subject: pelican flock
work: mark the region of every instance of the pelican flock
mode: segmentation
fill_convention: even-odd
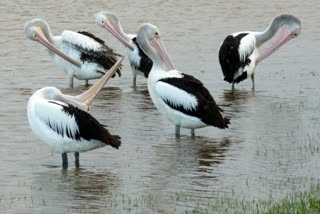
[[[120,77],[121,64],[124,57],[105,45],[104,41],[87,32],[79,32],[65,31],[59,36],[52,36],[48,23],[42,19],[34,19],[25,23],[24,32],[29,39],[38,42],[48,48],[54,62],[60,66],[69,76],[69,85],[73,86],[73,78],[84,80],[96,79],[101,78],[91,88],[79,95],[75,96],[65,95],[58,89],[54,87],[45,87],[36,91],[29,99],[27,110],[29,125],[36,136],[43,142],[47,144],[54,150],[62,154],[62,169],[68,169],[68,160],[67,153],[73,152],[75,157],[75,167],[80,167],[79,153],[95,149],[109,145],[117,149],[122,145],[120,136],[111,134],[101,123],[88,113],[90,105],[105,84],[117,72]],[[213,126],[222,129],[229,128],[230,119],[222,115],[223,110],[217,105],[213,97],[201,81],[192,76],[181,72],[176,69],[167,52],[165,47],[160,39],[160,30],[155,26],[146,22],[139,29],[137,35],[124,33],[119,20],[112,12],[101,11],[94,16],[97,25],[106,29],[125,46],[133,75],[133,85],[136,86],[136,78],[138,74],[147,78],[148,91],[155,106],[169,121],[175,125],[175,135],[180,137],[180,128],[190,129],[193,137],[195,129],[209,126]],[[235,33],[228,36],[221,45],[219,52],[219,60],[224,76],[224,80],[232,84],[233,89],[234,84],[251,77],[254,90],[254,77],[257,64],[270,55],[289,40],[298,36],[301,30],[301,23],[299,19],[291,15],[283,14],[274,18],[266,30],[262,32],[253,32],[247,31]],[[258,51],[259,47],[274,36],[280,29],[280,34],[278,39],[268,48],[259,55]]]
[[[126,34],[123,30],[119,20],[114,13],[103,11],[96,14],[96,21],[97,25],[104,28],[110,32],[114,36],[126,47],[127,47],[126,51],[129,59],[132,71],[133,77],[133,86],[136,86],[136,79],[137,75],[141,75],[148,79],[148,76],[152,67],[152,62],[150,58],[146,55],[137,42],[137,35],[131,34]]]
[[[107,129],[88,113],[89,107],[92,102],[104,85],[116,71],[120,65],[122,58],[94,85],[88,90],[82,94],[77,96],[64,95],[56,87],[45,87],[38,90],[31,96],[28,102],[27,113],[28,111],[28,120],[31,128],[34,133],[40,140],[48,145],[54,150],[62,154],[62,166],[64,169],[68,168],[68,163],[67,152],[74,152],[76,168],[79,168],[79,152],[84,152],[109,145],[117,149],[118,149],[121,144],[120,136],[115,135],[111,135]]]
[[[117,57],[122,56],[103,43],[105,42],[88,32],[83,31],[79,32],[75,32],[67,30],[63,31],[60,36],[53,36],[47,22],[42,19],[34,19],[25,23],[24,30],[25,35],[30,39],[34,41],[38,41],[49,49],[49,53],[52,57],[53,61],[65,72],[67,73],[69,80],[69,85],[73,87],[73,78],[86,81],[86,85],[88,85],[88,80],[101,78],[117,61]],[[120,70],[117,70],[119,77],[121,74]]]
[[[214,126],[223,129],[228,128],[229,119],[223,117],[221,114],[222,109],[217,106],[213,98],[209,92],[199,80],[190,75],[182,73],[174,69],[174,66],[168,55],[166,50],[160,40],[160,31],[156,26],[149,24],[145,24],[139,29],[137,39],[140,46],[143,50],[153,62],[153,65],[148,78],[148,90],[153,102],[159,111],[165,115],[169,121],[175,125],[175,133],[178,137],[180,134],[180,127],[191,129],[191,134],[194,135],[194,129],[209,126]]]
[[[291,15],[283,14],[274,18],[265,31],[261,32],[254,32],[246,31],[234,33],[227,36],[221,45],[219,52],[219,59],[225,81],[232,83],[232,87],[234,90],[234,84],[242,81],[250,77],[252,78],[253,91],[255,87],[254,78],[257,64],[270,55],[292,38],[296,38],[300,34],[301,28],[301,23],[299,19]],[[281,29],[279,37],[273,44],[259,55],[258,48],[263,44],[274,36],[279,29]]]

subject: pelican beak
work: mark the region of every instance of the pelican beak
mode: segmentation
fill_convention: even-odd
[[[156,37],[150,40],[149,41],[151,45],[152,46],[157,49],[160,54],[161,59],[164,61],[167,66],[167,67],[169,70],[173,70],[175,69],[173,64],[166,50],[159,37]]]
[[[104,86],[106,83],[114,74],[118,69],[120,65],[124,58],[125,57],[121,57],[121,59],[117,59],[119,60],[114,64],[112,68],[110,68],[108,72],[105,75],[101,77],[99,81],[95,83],[92,87],[83,93],[74,97],[81,102],[87,105],[87,111],[89,111],[89,108],[92,102]]]
[[[37,38],[37,41],[55,53],[66,60],[67,61],[80,68],[81,68],[81,64],[68,56],[52,45],[48,40],[44,34],[40,27],[37,27],[37,33],[38,33],[35,37],[36,40]]]
[[[284,25],[281,30],[280,34],[278,38],[270,47],[260,54],[258,58],[256,60],[256,64],[257,64],[269,56],[282,46],[284,44],[290,40],[290,39],[294,37],[293,33],[288,25]]]
[[[134,47],[127,42],[115,29],[111,23],[107,20],[106,21],[104,25],[104,28],[107,30],[114,36],[124,45],[132,51],[134,51]]]

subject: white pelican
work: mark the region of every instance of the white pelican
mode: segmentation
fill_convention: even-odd
[[[34,19],[25,23],[24,30],[25,35],[31,40],[39,42],[49,49],[49,53],[52,57],[54,62],[67,73],[70,86],[73,86],[73,77],[74,77],[80,80],[86,80],[86,85],[88,85],[88,80],[93,79],[99,79],[116,63],[117,59],[116,56],[122,56],[116,53],[104,43],[104,41],[87,32],[75,32],[66,30],[62,32],[61,36],[53,36],[47,22],[42,19]],[[66,55],[73,59],[72,65],[60,57],[66,58]],[[118,70],[118,75],[121,76],[120,70]]]
[[[227,36],[220,48],[219,53],[219,59],[225,81],[232,83],[232,87],[234,90],[234,84],[251,77],[254,91],[254,76],[257,64],[270,55],[292,38],[296,37],[300,34],[301,28],[301,23],[299,19],[291,15],[283,14],[274,18],[266,30],[262,32],[252,32],[248,31],[238,32]],[[273,37],[280,27],[282,30],[278,39],[274,44],[259,55],[258,48],[264,43]]]
[[[44,87],[35,92],[30,98],[28,102],[28,120],[31,128],[35,135],[43,142],[49,145],[54,150],[57,152],[62,153],[62,166],[65,170],[68,166],[67,152],[74,152],[75,158],[75,164],[78,169],[79,165],[79,152],[83,152],[109,145],[118,149],[121,143],[119,136],[110,134],[106,128],[87,112],[91,103],[108,80],[115,73],[123,59],[124,58],[118,60],[116,64],[94,85],[88,90],[82,94],[77,96],[71,96],[62,94],[56,87]]]
[[[149,24],[143,24],[140,28],[138,34],[137,39],[140,46],[153,62],[153,66],[148,77],[148,90],[153,102],[159,111],[163,113],[175,126],[175,133],[178,137],[180,134],[180,127],[191,129],[191,134],[194,135],[194,129],[211,125],[223,129],[228,127],[229,119],[223,118],[220,112],[222,111],[216,104],[213,98],[209,92],[200,81],[190,75],[185,74],[173,69],[174,67],[165,49],[160,40],[159,34],[159,30],[156,26]]]
[[[137,75],[141,75],[148,79],[148,76],[152,67],[152,62],[150,58],[144,53],[137,42],[136,35],[123,33],[124,32],[121,26],[120,21],[115,14],[106,11],[102,11],[95,15],[97,25],[106,29],[122,43],[126,48],[127,54],[129,59],[132,71],[133,77],[133,86],[136,87],[136,79]]]

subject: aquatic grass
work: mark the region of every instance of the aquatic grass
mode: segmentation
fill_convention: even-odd
[[[275,102],[271,102],[270,105],[272,111],[275,112],[281,112],[289,109],[290,107],[288,103],[281,103]]]
[[[194,197],[191,193],[181,192],[175,192],[168,196],[171,200],[166,200],[169,198],[162,198],[165,196],[156,195],[151,193],[134,198],[122,194],[120,197],[122,201],[121,202],[126,206],[114,207],[115,212],[122,208],[122,213],[138,213],[147,211],[147,212],[167,214],[176,213],[188,214],[191,213],[264,213],[268,214],[277,213],[320,213],[320,184],[316,185],[311,185],[310,190],[306,192],[295,192],[282,199],[278,200],[273,197],[272,191],[270,191],[268,199],[264,200],[248,200],[245,195],[239,194],[241,195],[222,193],[213,193],[212,197],[201,197],[203,198]],[[291,183],[295,181],[289,177],[285,179],[287,183]],[[162,200],[169,201],[169,204],[165,204],[163,208]]]
[[[320,184],[318,180],[318,184],[311,184],[309,191],[293,192],[286,197],[279,199],[274,198],[271,190],[266,200],[247,199],[245,194],[236,194],[235,192],[229,193],[213,192],[211,196],[195,197],[190,193],[181,191],[172,193],[166,196],[149,193],[134,197],[128,194],[109,193],[106,197],[104,203],[104,207],[95,207],[94,212],[99,213],[159,213],[164,214],[179,213],[183,214],[210,213],[263,213],[267,214],[282,213],[320,213]],[[48,205],[49,201],[42,199],[38,202],[35,202],[32,195],[25,195],[24,198],[26,208],[44,207]],[[8,208],[12,208],[20,199],[11,196],[9,200],[0,199],[0,205],[6,203]],[[77,213],[85,213],[94,211],[84,203],[79,205],[76,209]],[[280,184],[282,185],[295,183],[295,179],[288,177]],[[76,210],[68,208],[62,213],[73,213]],[[161,203],[166,200],[166,204]]]
[[[292,196],[291,195],[288,199],[284,199],[279,202],[281,203],[272,204],[272,205],[265,214],[280,213],[320,213],[320,197],[319,188],[316,189],[318,190],[310,192],[296,193]]]

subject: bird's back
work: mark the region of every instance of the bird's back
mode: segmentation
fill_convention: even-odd
[[[74,58],[78,58],[83,65],[84,63],[91,64],[96,64],[96,66],[90,67],[97,69],[97,71],[103,74],[113,66],[117,61],[117,57],[122,55],[117,53],[111,48],[106,45],[103,40],[86,31],[72,32],[74,31],[64,31],[62,34],[62,40],[65,46],[68,46],[64,49],[69,48],[68,52],[74,56]],[[119,76],[122,74],[120,73],[121,65],[117,72],[118,72]],[[103,72],[99,68],[99,67],[106,71]]]
[[[245,59],[240,59],[241,52],[240,54],[239,49],[241,42],[241,41],[244,37],[248,35],[248,34],[249,33],[245,32],[244,33],[240,33],[236,35],[228,35],[221,45],[219,52],[219,60],[224,77],[224,80],[230,83],[236,82],[237,83],[247,78],[247,73],[245,72],[239,71],[243,68],[248,64],[250,63],[249,55],[244,58]],[[237,75],[237,72],[239,72],[239,75]]]
[[[190,75],[186,74],[182,74],[182,78],[171,77],[160,79],[159,81],[169,84],[179,89],[184,91],[192,96],[194,96],[198,104],[193,107],[189,107],[187,108],[183,105],[178,103],[174,103],[174,100],[170,101],[171,100],[164,100],[170,107],[183,113],[187,115],[192,116],[198,118],[207,125],[211,125],[220,128],[227,128],[229,123],[229,119],[223,118],[220,112],[222,111],[220,107],[218,107],[212,96],[208,90],[203,86],[202,82]]]

